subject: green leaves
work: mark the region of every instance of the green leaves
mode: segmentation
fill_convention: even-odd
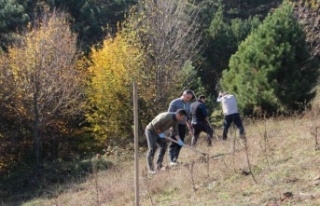
[[[276,10],[273,14],[268,16],[260,26],[239,46],[239,50],[231,58],[229,64],[229,70],[224,71],[221,83],[224,89],[237,95],[239,105],[245,112],[250,113],[254,112],[254,108],[258,107],[269,113],[279,111],[284,112],[290,110],[296,110],[301,108],[302,103],[309,102],[314,94],[311,92],[316,82],[318,74],[312,62],[308,62],[309,54],[305,41],[305,36],[301,27],[293,15],[293,11],[290,5],[286,4]]]
[[[29,16],[25,13],[25,11],[24,7],[15,0],[0,0],[0,40],[0,50],[2,49],[6,49],[7,46],[12,42],[15,37],[14,33],[19,28],[20,28],[25,25],[28,20],[29,20]]]
[[[211,93],[213,87],[214,89],[221,76],[223,70],[227,68],[229,60],[232,54],[236,52],[240,43],[246,38],[249,33],[257,27],[260,23],[260,21],[257,17],[245,19],[244,20],[239,18],[229,19],[224,15],[225,8],[224,6],[220,6],[214,16],[209,27],[208,32],[209,37],[207,50],[205,52],[207,56],[206,59],[211,66],[206,66],[198,72],[201,77],[207,91]],[[207,78],[209,76],[212,78]]]

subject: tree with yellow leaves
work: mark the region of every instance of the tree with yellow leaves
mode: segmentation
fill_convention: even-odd
[[[142,80],[145,76],[142,72],[143,61],[143,54],[138,44],[135,44],[134,36],[129,32],[121,31],[113,38],[108,38],[103,41],[102,49],[93,49],[90,56],[89,69],[89,80],[87,94],[89,102],[88,106],[90,111],[86,116],[92,127],[93,131],[96,135],[97,139],[103,141],[107,140],[109,144],[113,145],[112,142],[123,143],[123,141],[132,135],[133,114],[132,109],[133,104],[132,97],[132,84],[134,80],[140,85],[140,89],[145,90],[149,88],[141,86]],[[148,92],[139,92],[147,95]]]
[[[60,128],[60,133],[64,133],[67,128],[62,126],[74,115],[80,113],[83,100],[83,92],[81,72],[75,69],[77,57],[76,37],[71,31],[66,19],[68,17],[63,13],[56,12],[51,14],[44,13],[39,22],[34,26],[29,26],[28,31],[21,35],[20,40],[14,43],[8,50],[8,54],[4,54],[6,58],[2,58],[1,69],[0,83],[10,89],[10,92],[3,89],[0,92],[3,96],[1,107],[8,112],[10,111],[20,122],[16,122],[18,129],[20,123],[20,129],[32,136],[36,161],[36,165],[40,167],[42,152],[43,141],[46,137],[46,144],[55,144],[58,134],[51,129],[56,128]],[[48,148],[56,148],[52,145]]]

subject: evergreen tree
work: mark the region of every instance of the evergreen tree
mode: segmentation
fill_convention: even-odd
[[[201,78],[207,92],[208,93],[212,93],[214,89],[219,90],[217,83],[221,77],[222,71],[228,67],[228,62],[232,54],[236,52],[239,44],[246,38],[249,33],[261,23],[258,17],[250,17],[247,19],[239,19],[241,18],[229,19],[224,14],[225,6],[220,6],[216,12],[211,22],[207,31],[207,43],[202,55],[203,59],[198,70],[198,74]],[[212,78],[207,78],[209,76]]]
[[[74,32],[78,33],[78,40],[81,45],[82,49],[88,52],[91,46],[94,46],[101,43],[107,34],[115,34],[117,31],[117,23],[122,22],[125,18],[126,13],[128,13],[129,7],[134,4],[136,4],[136,0],[72,0],[54,0],[54,6],[60,9],[66,10],[69,14],[70,13],[73,20],[72,24],[72,28]]]
[[[117,31],[117,23],[122,22],[125,18],[126,13],[128,13],[129,7],[137,3],[137,0],[36,0],[38,1],[30,0],[8,0],[10,1],[17,2],[17,5],[21,5],[24,9],[33,24],[44,11],[64,11],[68,13],[72,31],[78,34],[78,44],[84,52],[89,52],[91,46],[100,45],[107,34],[115,34]],[[5,0],[0,0],[0,9],[1,7],[1,1]]]
[[[247,113],[251,113],[258,109],[259,111],[274,112],[278,111],[283,112],[301,109],[301,106],[308,102],[314,97],[315,93],[313,89],[317,82],[318,72],[313,63],[309,60],[310,54],[307,48],[304,32],[294,16],[293,9],[290,5],[285,3],[272,14],[270,14],[256,30],[239,46],[239,50],[231,57],[229,65],[229,70],[224,70],[221,82],[223,89],[233,93],[237,94],[239,106]]]
[[[13,40],[15,36],[14,33],[19,28],[25,24],[29,18],[27,14],[25,13],[24,8],[20,3],[15,0],[0,0],[0,50],[2,49],[6,49],[6,48]]]

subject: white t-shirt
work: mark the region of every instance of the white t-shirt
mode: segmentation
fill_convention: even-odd
[[[226,94],[226,95],[217,98],[217,102],[221,102],[222,104],[222,108],[224,116],[225,115],[229,115],[233,114],[238,113],[238,109],[236,100],[235,96],[230,94]]]

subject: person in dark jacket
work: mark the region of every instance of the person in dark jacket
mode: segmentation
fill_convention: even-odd
[[[213,129],[211,127],[209,123],[208,117],[208,113],[205,104],[206,98],[204,95],[200,95],[197,101],[191,104],[191,112],[192,118],[191,122],[193,130],[193,135],[191,145],[194,146],[196,145],[200,133],[203,132],[207,133],[207,136],[206,141],[208,146],[211,146],[212,144]]]
[[[182,121],[185,117],[187,115],[186,111],[181,109],[174,112],[165,112],[158,115],[146,126],[145,133],[148,145],[147,160],[148,169],[150,174],[156,173],[156,170],[162,169],[162,164],[164,156],[166,149],[166,143],[165,136],[164,132],[172,127],[172,133],[175,137],[178,142],[178,144],[181,148],[184,144],[180,138],[178,132],[178,123]],[[153,159],[158,146],[159,150],[157,161],[157,168],[154,168]]]

